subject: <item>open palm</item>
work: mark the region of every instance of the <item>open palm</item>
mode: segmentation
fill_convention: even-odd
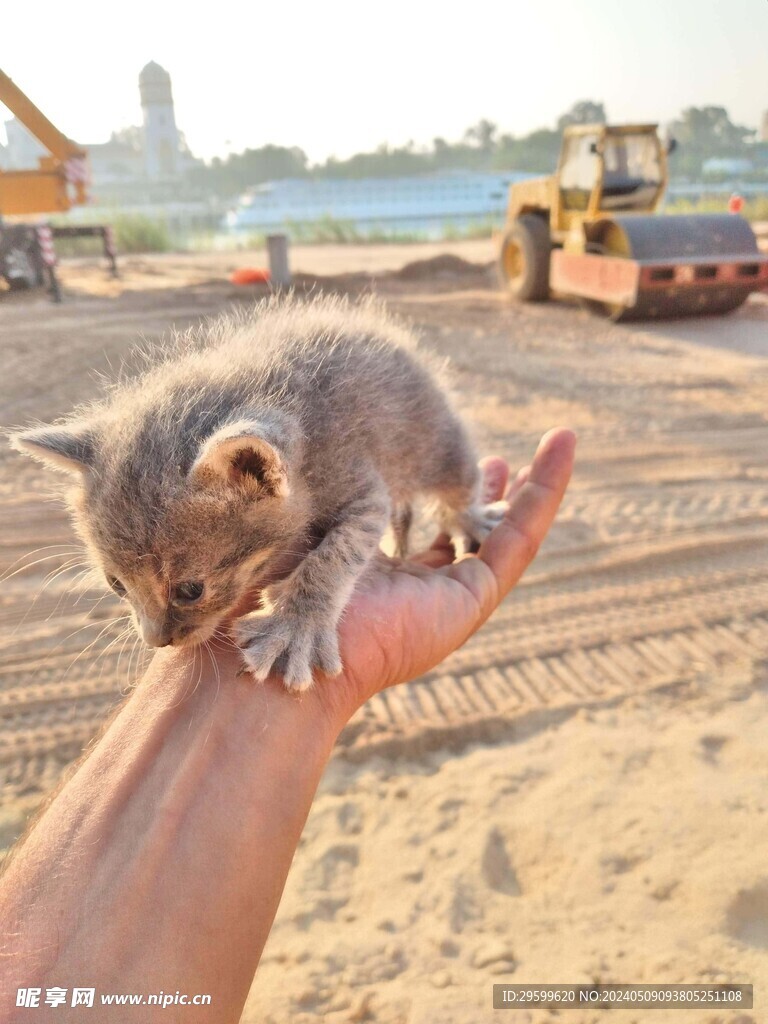
[[[378,565],[355,594],[343,617],[340,633],[344,673],[340,680],[321,680],[312,692],[317,699],[349,714],[380,689],[414,678],[435,666],[470,637],[491,614],[529,566],[554,519],[568,483],[573,463],[575,438],[569,430],[554,430],[543,436],[533,460],[508,487],[509,471],[504,459],[490,458],[482,462],[487,501],[506,499],[510,506],[502,522],[486,539],[477,553],[456,561],[448,539],[440,536],[430,549],[405,561],[380,557]]]

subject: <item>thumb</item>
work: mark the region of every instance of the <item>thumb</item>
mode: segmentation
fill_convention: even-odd
[[[540,442],[526,479],[514,494],[503,520],[488,536],[479,549],[478,557],[487,564],[496,578],[499,590],[499,600],[508,593],[522,575],[535,556],[555,517],[570,479],[574,461],[576,438],[570,430],[559,428],[547,432]]]

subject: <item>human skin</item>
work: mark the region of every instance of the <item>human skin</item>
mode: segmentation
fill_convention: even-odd
[[[0,885],[0,1021],[84,1021],[90,1011],[67,1006],[16,1009],[17,988],[51,988],[95,987],[96,994],[157,993],[211,994],[211,1005],[129,1008],[102,1005],[91,1011],[99,1022],[237,1022],[247,997],[315,791],[339,733],[352,714],[378,690],[414,678],[433,667],[477,630],[520,578],[550,527],[570,477],[575,441],[571,432],[559,429],[544,436],[533,461],[507,489],[508,470],[502,459],[488,459],[483,464],[487,500],[507,496],[510,509],[476,554],[456,561],[445,537],[407,563],[384,558],[353,599],[341,628],[343,676],[322,681],[300,697],[287,692],[277,677],[259,685],[239,672],[241,661],[229,646],[211,656],[201,650],[164,649],[69,781],[63,786],[12,857]]]

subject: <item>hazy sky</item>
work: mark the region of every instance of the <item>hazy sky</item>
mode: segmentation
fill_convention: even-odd
[[[668,121],[687,105],[725,105],[734,120],[755,127],[768,102],[768,0],[473,0],[466,2],[300,0],[199,3],[164,0],[130,0],[120,5],[79,0],[4,5],[1,66],[66,134],[81,143],[105,142],[111,130],[141,122],[137,78],[142,65],[153,59],[171,72],[178,124],[196,155],[205,157],[269,143],[301,145],[313,160],[375,147],[378,143],[429,142],[435,135],[457,140],[467,126],[484,116],[516,135],[553,123],[577,99],[604,100],[611,120]]]

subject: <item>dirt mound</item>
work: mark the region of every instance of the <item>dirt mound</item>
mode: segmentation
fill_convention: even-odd
[[[407,281],[422,280],[440,278],[472,277],[485,276],[489,267],[485,264],[478,264],[470,262],[458,256],[446,253],[427,259],[420,260],[408,263],[399,270],[392,272],[390,276],[398,280]]]
[[[374,282],[395,282],[402,283],[428,281],[455,281],[459,279],[478,281],[487,279],[489,264],[473,263],[449,252],[432,257],[410,262],[396,270],[373,273],[366,271],[327,275],[301,273],[294,275],[293,287],[303,292],[310,292],[315,290],[357,292],[371,287]]]

